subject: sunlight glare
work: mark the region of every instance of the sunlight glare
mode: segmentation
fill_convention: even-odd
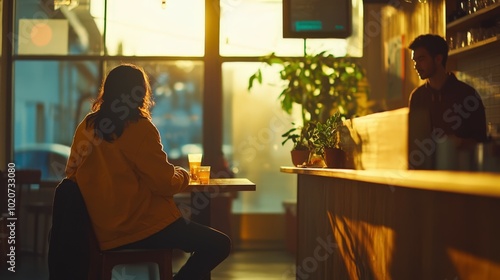
[[[159,55],[163,54],[180,55],[203,55],[204,25],[204,0],[169,0],[166,8],[162,9],[159,0],[151,0],[139,2],[135,0],[110,0],[108,3],[108,24],[107,43],[110,52],[118,51],[118,46],[123,43],[123,53],[129,55]]]

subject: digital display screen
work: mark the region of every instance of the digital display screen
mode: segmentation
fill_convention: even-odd
[[[352,9],[351,0],[283,0],[283,38],[345,38],[351,36],[352,22]]]

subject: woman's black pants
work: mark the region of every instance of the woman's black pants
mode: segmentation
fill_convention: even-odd
[[[213,269],[227,257],[231,250],[231,239],[225,234],[210,227],[182,218],[180,218],[173,223],[157,233],[149,237],[139,241],[119,247],[118,249],[157,249],[166,248],[179,249],[191,253],[190,257],[174,277],[174,280],[182,280],[186,279],[193,280],[198,280],[206,279],[212,269]]]

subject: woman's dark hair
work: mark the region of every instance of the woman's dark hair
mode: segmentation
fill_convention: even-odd
[[[123,64],[111,70],[104,80],[98,95],[92,105],[92,112],[87,118],[86,127],[93,127],[95,133],[95,137],[111,142],[121,136],[126,126],[130,122],[135,122],[142,118],[151,119],[150,109],[154,104],[148,77],[142,68],[132,64]]]

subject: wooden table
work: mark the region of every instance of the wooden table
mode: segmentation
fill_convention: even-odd
[[[210,179],[209,184],[189,184],[188,190],[191,194],[191,198],[192,220],[199,223],[210,226],[211,223],[210,218],[210,212],[211,198],[215,197],[223,193],[228,192],[251,191],[256,191],[256,184],[245,178],[221,178],[219,179]]]
[[[211,199],[223,193],[228,192],[251,191],[256,191],[256,184],[245,178],[221,178],[219,179],[210,179],[209,184],[189,184],[188,190],[191,195],[191,220],[209,226],[211,225]],[[212,279],[209,275],[208,280]]]

